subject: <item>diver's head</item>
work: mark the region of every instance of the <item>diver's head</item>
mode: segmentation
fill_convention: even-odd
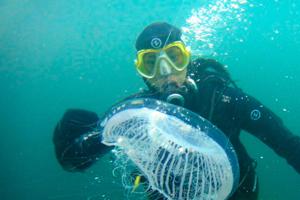
[[[190,53],[189,51],[181,39],[181,34],[182,34],[180,29],[167,23],[161,22],[151,24],[144,29],[138,37],[136,43],[137,56],[136,63],[136,68],[139,73],[144,79],[149,87],[156,90],[160,92],[164,92],[163,90],[170,87],[166,86],[171,84],[173,88],[173,86],[180,87],[186,81],[187,75],[187,67],[190,61]]]

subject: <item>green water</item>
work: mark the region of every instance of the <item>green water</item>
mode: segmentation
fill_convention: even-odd
[[[112,175],[113,165],[110,161],[110,154],[101,160],[85,173],[70,173],[63,171],[55,159],[52,141],[52,134],[55,124],[67,108],[84,108],[101,114],[113,103],[145,86],[135,71],[133,63],[135,56],[134,44],[138,33],[147,25],[155,21],[167,21],[181,27],[186,27],[193,30],[187,20],[192,16],[192,8],[196,12],[203,8],[215,11],[208,15],[210,17],[219,15],[221,20],[211,23],[212,18],[206,20],[204,24],[213,30],[206,43],[196,39],[196,33],[186,34],[188,43],[195,53],[215,58],[227,65],[230,72],[240,87],[261,101],[281,117],[289,129],[294,133],[300,135],[299,113],[300,113],[299,95],[300,83],[300,0],[250,1],[208,1],[200,0],[196,1],[168,0],[162,1],[130,0],[126,1],[114,0],[75,0],[71,1],[59,0],[0,0],[0,133],[2,137],[0,144],[1,165],[0,180],[0,199],[6,200],[25,199],[77,200],[84,199],[124,199],[127,194],[122,190],[120,178]],[[286,162],[253,136],[243,133],[242,138],[246,145],[249,153],[258,161],[258,172],[260,180],[260,200],[300,199],[300,176]],[[221,12],[220,7],[239,3],[241,3],[238,9],[233,5],[230,12]],[[209,5],[217,5],[216,9],[212,9]],[[207,44],[213,45],[207,50]]]

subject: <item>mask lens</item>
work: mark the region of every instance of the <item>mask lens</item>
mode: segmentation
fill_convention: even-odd
[[[189,62],[189,57],[190,57],[189,53],[182,43],[178,42],[177,42],[174,44],[166,47],[165,51],[168,56],[172,62],[173,62],[177,69],[177,70],[181,70],[185,69]]]
[[[154,76],[155,70],[155,64],[157,57],[157,52],[151,51],[146,51],[138,54],[138,60],[136,66],[137,64],[137,69],[141,75],[142,75],[149,78],[153,76]]]
[[[154,68],[157,56],[157,54],[153,52],[148,52],[150,53],[145,53],[143,57],[143,64],[146,71],[152,71],[150,70]]]
[[[179,68],[183,65],[183,54],[181,50],[181,49],[176,46],[172,46],[174,47],[171,47],[167,49],[165,50],[167,51],[165,51],[167,55],[174,64]]]

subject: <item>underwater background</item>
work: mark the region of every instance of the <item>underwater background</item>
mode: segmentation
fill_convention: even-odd
[[[70,173],[63,170],[56,161],[52,139],[54,127],[67,108],[81,108],[97,112],[100,115],[114,103],[146,86],[134,69],[135,50],[135,39],[145,26],[155,21],[166,21],[179,27],[184,31],[184,39],[191,48],[194,55],[214,58],[226,65],[233,78],[244,91],[254,96],[281,117],[288,128],[295,134],[300,135],[300,19],[300,0],[294,0],[168,0],[160,1],[130,0],[126,1],[116,0],[0,0],[0,163],[0,199],[5,200],[26,199],[73,200],[118,199],[135,198],[122,188],[121,177],[112,175],[115,167],[109,154],[99,161],[84,173]],[[260,141],[243,131],[242,139],[252,157],[258,161],[258,170],[260,189],[260,200],[300,199],[300,175],[281,158]]]

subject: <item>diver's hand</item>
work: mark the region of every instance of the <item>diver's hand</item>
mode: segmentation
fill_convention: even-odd
[[[91,166],[98,157],[107,152],[110,148],[102,144],[100,140],[100,133],[96,129],[99,119],[96,113],[89,111],[78,109],[70,109],[65,112],[62,118],[58,123],[54,131],[53,140],[55,146],[55,150],[57,159],[64,169],[68,171],[81,171]]]
[[[55,129],[54,138],[59,138],[59,140],[73,140],[88,132],[89,132],[96,128],[97,124],[97,123],[99,119],[96,113],[90,111],[79,109],[68,109],[64,114],[62,118],[58,123]]]

